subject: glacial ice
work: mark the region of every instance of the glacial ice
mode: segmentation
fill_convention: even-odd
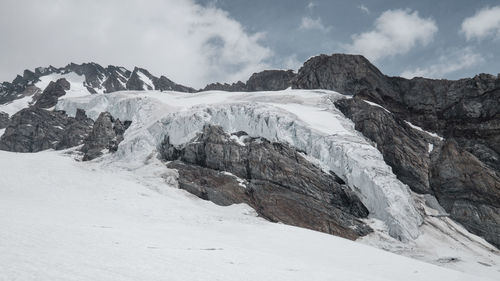
[[[120,145],[118,150],[112,157],[114,163],[126,163],[127,167],[138,168],[152,155],[165,136],[169,135],[172,143],[180,144],[192,139],[206,123],[221,125],[227,132],[244,131],[250,135],[264,137],[273,141],[286,142],[303,151],[340,176],[357,193],[370,211],[372,217],[384,221],[391,236],[403,241],[416,239],[419,235],[419,227],[424,219],[417,209],[409,188],[398,180],[377,149],[364,137],[354,129],[354,124],[332,105],[334,100],[345,97],[332,91],[286,90],[277,92],[235,93],[217,92],[206,92],[194,94],[181,94],[173,92],[120,92],[103,95],[94,95],[78,98],[62,98],[56,107],[74,115],[78,107],[84,109],[91,118],[95,119],[101,111],[108,111],[119,120],[131,120],[132,124],[125,134],[125,139]]]

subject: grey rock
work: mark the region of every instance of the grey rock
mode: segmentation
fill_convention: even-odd
[[[433,190],[440,203],[450,215],[454,219],[462,224],[470,231],[484,237],[488,241],[500,248],[500,199],[500,177],[498,173],[483,163],[476,157],[472,154],[460,148],[458,143],[452,139],[448,139],[441,149],[440,154],[433,158],[433,162],[430,174],[430,182]]]
[[[253,74],[249,79],[246,84],[247,91],[274,91],[288,89],[291,85],[291,80],[295,77],[295,73],[291,70],[266,70],[261,72]]]
[[[0,111],[0,129],[3,129],[7,127],[9,122],[9,115],[7,113]]]
[[[190,87],[187,87],[176,83],[164,76],[161,76],[161,77],[157,79],[153,79],[154,86],[156,90],[165,91],[174,91],[190,93],[196,92],[196,90]]]
[[[49,108],[53,107],[57,104],[59,97],[65,96],[66,91],[70,89],[70,83],[66,79],[62,78],[54,82],[52,80],[42,93],[41,95],[36,98],[36,101],[34,106],[42,108]]]
[[[127,90],[133,90],[137,91],[146,90],[154,90],[153,85],[149,85],[145,83],[144,82],[141,78],[140,73],[144,75],[151,80],[152,80],[153,76],[146,70],[141,68],[135,67],[130,77],[127,82],[126,86]]]
[[[295,78],[295,73],[291,70],[266,70],[261,72],[255,73],[250,77],[246,83],[239,81],[237,83],[229,84],[213,83],[206,86],[202,91],[216,90],[225,91],[235,92],[248,91],[272,91],[283,90],[287,88],[291,87],[292,80]]]
[[[84,146],[80,149],[84,154],[83,161],[88,161],[94,159],[103,155],[103,151],[107,150],[114,153],[118,148],[119,143],[123,140],[123,134],[130,124],[131,123],[126,121],[124,125],[119,119],[114,119],[112,115],[108,112],[102,112],[94,123],[92,130],[84,141]]]
[[[210,91],[215,90],[219,91],[238,92],[242,92],[247,90],[246,85],[246,84],[240,81],[237,82],[232,84],[223,83],[225,84],[217,83],[213,83],[208,85],[203,89],[199,91]]]
[[[160,149],[163,159],[171,161],[169,167],[179,170],[179,183],[180,187],[200,197],[222,205],[245,202],[251,206],[262,216],[270,220],[312,229],[352,239],[365,235],[372,230],[358,219],[368,216],[368,211],[355,194],[336,175],[326,173],[308,161],[297,151],[286,144],[272,143],[262,138],[251,138],[240,132],[239,137],[244,146],[234,140],[219,127],[208,125],[204,127],[203,132],[190,142],[180,147],[171,145],[167,136]]]
[[[50,111],[37,107],[31,107],[22,110],[12,116],[9,124],[4,133],[0,139],[0,150],[4,150],[18,152],[36,152],[48,149],[62,149],[72,147],[81,144],[88,133],[91,129],[92,119],[78,120],[68,116],[62,111]]]
[[[430,158],[428,150],[430,142],[438,146],[440,140],[431,137],[426,134],[411,127],[405,122],[392,113],[386,111],[382,108],[371,105],[356,96],[351,99],[344,99],[337,101],[335,105],[349,118],[355,123],[355,129],[363,133],[363,135],[375,143],[377,148],[382,154],[386,163],[392,167],[393,171],[401,181],[407,184],[414,191],[420,193],[432,193],[429,183],[429,176]]]

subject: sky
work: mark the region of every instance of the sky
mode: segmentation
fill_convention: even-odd
[[[415,76],[452,79],[471,77],[481,72],[495,74],[500,73],[500,1],[434,0],[407,1],[385,0],[317,0],[313,1],[297,0],[152,0],[144,1],[126,0],[1,0],[0,8],[0,81],[11,81],[25,69],[51,65],[60,67],[70,63],[96,62],[103,65],[118,65],[130,68],[140,66],[157,75],[165,75],[178,83],[200,88],[208,83],[246,81],[252,73],[266,69],[298,69],[308,58],[319,54],[348,53],[364,55],[386,74],[410,78]]]

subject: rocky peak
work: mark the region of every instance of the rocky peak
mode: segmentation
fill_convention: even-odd
[[[321,55],[310,58],[299,70],[297,75],[292,83],[292,87],[298,89],[322,89],[333,90],[343,94],[353,95],[364,89],[376,89],[386,86],[385,76],[372,64],[364,57],[360,55],[334,54],[332,55]]]

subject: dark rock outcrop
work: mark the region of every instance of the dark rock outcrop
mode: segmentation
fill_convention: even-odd
[[[36,152],[48,149],[62,149],[72,147],[81,144],[91,129],[92,124],[92,120],[87,118],[82,119],[78,119],[67,116],[64,111],[50,111],[37,107],[31,107],[22,110],[12,116],[11,120],[0,140],[0,149],[3,150],[18,152]]]
[[[9,122],[9,115],[7,113],[3,112],[0,111],[0,129],[3,129],[7,127]]]
[[[353,239],[371,232],[370,228],[358,219],[366,217],[369,213],[357,196],[336,176],[325,172],[305,159],[300,153],[286,144],[272,143],[262,138],[252,138],[243,133],[231,136],[225,133],[221,127],[206,125],[201,134],[190,142],[180,147],[171,145],[167,136],[160,150],[164,159],[171,161],[168,166],[179,170],[179,187],[201,197],[221,205],[227,205],[235,203],[246,203],[253,207],[260,215],[270,220],[321,231]]]
[[[49,108],[53,107],[57,104],[59,97],[65,96],[66,91],[70,89],[70,83],[66,79],[62,78],[54,82],[52,80],[42,93],[41,95],[36,98],[36,101],[34,106],[42,108]]]
[[[184,86],[176,83],[164,76],[161,76],[161,77],[157,79],[153,79],[153,83],[156,90],[165,91],[174,91],[192,93],[197,91],[193,88]]]
[[[215,90],[235,92],[238,91],[274,91],[283,90],[287,88],[291,87],[292,80],[295,78],[295,73],[291,70],[266,70],[261,72],[255,73],[250,77],[246,83],[239,81],[236,83],[231,84],[227,84],[215,83],[207,85],[202,91]]]
[[[379,151],[383,154],[385,162],[392,167],[393,171],[401,181],[409,185],[412,190],[419,193],[432,193],[429,183],[430,151],[429,148],[439,144],[440,140],[413,128],[401,119],[380,107],[371,105],[357,96],[351,99],[343,99],[336,102],[336,106],[349,118],[354,122],[356,130],[360,131],[365,136],[375,143]]]
[[[206,86],[204,89],[200,90],[201,91],[209,91],[213,90],[220,91],[237,92],[241,92],[246,91],[246,84],[240,81],[237,82],[232,84],[225,83],[223,84],[216,82],[218,83],[213,83]]]
[[[446,141],[441,149],[440,154],[433,158],[433,163],[430,175],[430,181],[433,190],[440,203],[450,215],[454,219],[462,224],[470,231],[483,237],[488,241],[500,248],[500,174],[487,166],[471,153],[461,149],[455,140],[451,139]]]
[[[295,73],[291,70],[266,70],[261,72],[253,74],[246,83],[246,87],[247,91],[272,91],[283,90],[290,87],[292,79],[295,77]]]
[[[119,143],[123,140],[123,135],[125,131],[131,123],[127,121],[123,124],[119,119],[115,119],[109,112],[102,112],[94,123],[92,130],[88,135],[84,142],[84,146],[80,149],[84,154],[83,161],[91,160],[101,156],[104,150],[115,152],[118,148]]]
[[[126,84],[126,88],[129,90],[141,91],[142,90],[153,90],[152,80],[153,76],[146,70],[141,68],[135,67],[131,75]],[[148,81],[142,81],[145,80],[150,80],[151,82],[152,83],[148,83]],[[144,80],[143,77],[147,77]]]

